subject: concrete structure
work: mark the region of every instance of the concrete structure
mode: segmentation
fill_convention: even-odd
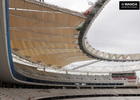
[[[84,37],[89,28],[90,24],[93,20],[99,13],[106,4],[107,4],[108,0],[100,0],[96,2],[91,11],[87,17],[82,14],[81,13],[62,8],[42,2],[34,0],[1,0],[0,3],[0,67],[0,86],[3,88],[0,88],[0,99],[14,99],[18,100],[37,99],[45,98],[49,99],[57,99],[65,97],[72,97],[105,96],[140,96],[139,89],[139,78],[135,74],[135,72],[131,73],[127,73],[127,76],[123,75],[121,77],[121,73],[117,73],[119,77],[113,77],[112,73],[107,76],[100,76],[80,75],[60,74],[38,71],[37,68],[33,68],[29,66],[13,62],[12,53],[22,59],[27,61],[31,63],[37,64],[44,67],[54,67],[61,68],[68,64],[72,62],[88,60],[92,59],[120,61],[135,61],[139,60],[139,55],[134,54],[130,55],[123,55],[124,59],[121,59],[122,55],[116,55],[116,58],[112,58],[115,54],[112,55],[107,58],[103,58],[107,56],[98,57],[102,55],[101,51],[95,52],[91,52],[92,48],[88,48],[85,37]],[[26,88],[31,88],[26,91],[25,87]],[[126,89],[120,89],[124,87]],[[49,90],[45,89],[52,88]]]

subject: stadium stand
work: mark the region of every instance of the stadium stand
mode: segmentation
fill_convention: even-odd
[[[87,96],[87,97],[94,96],[92,97],[97,96],[103,96],[101,95],[108,96],[114,96],[123,95],[134,96],[138,96],[140,95],[139,92],[140,94],[140,89],[21,89],[5,88],[0,88],[0,99],[5,100],[3,99],[14,100],[33,100],[46,98],[46,100],[48,100],[52,98],[58,98],[59,100],[59,96],[61,99],[62,97],[65,98],[72,96],[71,97],[75,96],[76,97],[81,96],[81,98],[83,94]]]
[[[95,9],[94,14],[92,15],[99,14],[98,11],[102,9],[106,5],[109,0],[98,0],[93,7],[92,7],[85,12],[85,16],[81,13],[49,4],[47,4],[42,0],[0,0],[0,62],[0,100],[52,100],[68,98],[88,97],[113,96],[140,96],[140,92],[139,85],[140,87],[139,79],[136,75],[136,73],[111,73],[108,75],[78,75],[66,73],[66,74],[50,72],[42,71],[37,70],[37,67],[32,67],[28,65],[15,62],[13,62],[12,53],[25,60],[31,63],[37,64],[44,67],[54,67],[61,68],[70,63],[77,61],[81,61],[95,59],[100,59],[93,56],[93,58],[82,50],[82,48],[78,47],[82,45],[78,43],[78,39],[81,39],[79,35],[81,31],[84,27],[82,27],[84,21],[87,22],[89,16],[91,16],[92,9]],[[126,60],[130,61],[137,60],[135,55],[130,59],[126,59],[129,55],[123,55]],[[99,56],[100,52],[94,56]],[[121,61],[123,59],[118,59]],[[113,58],[109,58],[108,60]]]

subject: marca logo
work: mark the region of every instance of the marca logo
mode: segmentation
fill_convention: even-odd
[[[121,1],[120,0],[119,5],[120,10],[139,10],[139,4],[140,2],[138,1]]]

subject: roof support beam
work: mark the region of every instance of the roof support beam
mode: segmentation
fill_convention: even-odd
[[[73,70],[80,69],[78,68],[86,67],[88,65],[94,64],[99,62],[101,61],[92,61],[94,62],[90,62],[79,66],[72,69]]]

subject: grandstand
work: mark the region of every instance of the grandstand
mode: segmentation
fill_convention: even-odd
[[[90,46],[87,41],[86,35],[91,25],[110,0],[97,0],[94,4],[93,2],[89,9],[82,13],[61,7],[44,2],[44,0],[1,0],[0,3],[0,100],[55,100],[76,98],[93,97],[121,97],[127,96],[140,97],[140,84],[139,77],[138,73],[140,69],[136,68],[129,70],[123,70],[111,71],[107,70],[103,71],[102,70],[94,71],[83,71],[77,70],[86,66],[97,63],[103,61],[110,62],[130,62],[139,61],[140,55],[138,54],[116,54],[106,53],[98,50]],[[87,63],[85,63],[70,69],[64,68],[68,65],[74,62],[78,62],[79,61],[90,61]],[[139,67],[139,64],[138,64],[133,66]]]

